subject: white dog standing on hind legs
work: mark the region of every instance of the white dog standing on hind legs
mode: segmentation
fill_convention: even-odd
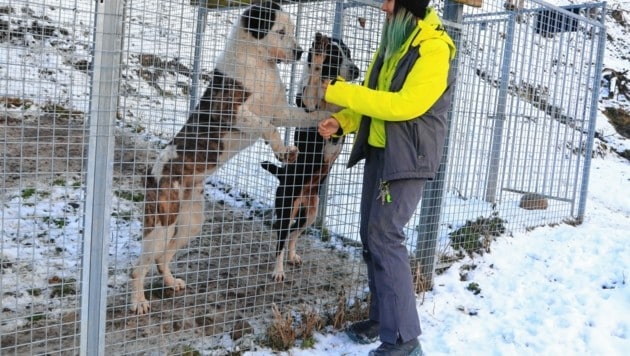
[[[298,61],[303,51],[294,37],[295,26],[290,17],[280,6],[272,2],[264,2],[249,7],[244,11],[232,30],[224,50],[217,60],[212,80],[202,97],[198,106],[172,141],[162,152],[158,161],[146,177],[145,210],[142,250],[139,260],[131,275],[131,311],[138,314],[148,313],[151,305],[145,296],[144,280],[154,262],[157,266],[166,286],[178,291],[185,288],[185,281],[172,276],[169,265],[176,252],[201,233],[204,218],[204,184],[206,177],[239,152],[255,143],[261,137],[270,145],[277,158],[284,162],[293,162],[299,153],[296,147],[286,147],[276,126],[315,127],[320,120],[328,117],[331,113],[323,111],[308,113],[300,108],[289,106],[277,63]]]

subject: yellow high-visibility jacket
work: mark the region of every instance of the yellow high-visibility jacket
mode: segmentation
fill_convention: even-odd
[[[364,150],[361,146],[367,144],[371,146],[397,151],[393,153],[393,159],[401,150],[411,153],[408,157],[404,154],[393,160],[389,179],[412,178],[432,178],[438,165],[446,130],[446,116],[450,102],[450,93],[446,93],[449,83],[450,62],[455,56],[456,51],[454,43],[447,33],[434,9],[428,8],[426,17],[418,22],[415,29],[409,38],[387,63],[383,61],[381,53],[377,52],[368,68],[363,86],[347,83],[340,79],[333,81],[327,88],[325,100],[345,108],[333,115],[339,122],[344,134],[359,131],[352,151]],[[351,156],[347,166],[351,166],[364,157],[360,151]],[[411,157],[411,165],[402,161],[402,167],[397,162]],[[441,98],[447,102],[438,103]]]

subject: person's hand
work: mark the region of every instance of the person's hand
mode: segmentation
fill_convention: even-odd
[[[321,136],[325,139],[328,139],[339,130],[340,126],[339,122],[334,118],[330,117],[320,121],[318,125],[318,131]]]

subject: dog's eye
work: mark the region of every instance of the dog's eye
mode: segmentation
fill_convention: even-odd
[[[284,37],[286,35],[286,31],[283,29],[280,30],[276,32],[282,37]]]

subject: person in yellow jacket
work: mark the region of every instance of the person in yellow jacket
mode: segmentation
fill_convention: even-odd
[[[319,123],[318,132],[325,138],[356,133],[347,167],[351,167],[365,158],[360,211],[360,233],[363,249],[363,258],[367,265],[371,302],[368,319],[350,325],[346,333],[356,342],[371,343],[380,339],[382,344],[369,355],[422,355],[418,337],[421,333],[408,255],[403,230],[419,204],[426,181],[434,178],[440,162],[447,129],[447,116],[451,101],[453,79],[450,73],[450,63],[455,57],[455,45],[445,30],[439,17],[433,8],[428,7],[429,0],[384,0],[381,9],[387,14],[380,45],[369,66],[363,85],[347,83],[340,79],[333,80],[326,88],[325,101],[345,108]]]

